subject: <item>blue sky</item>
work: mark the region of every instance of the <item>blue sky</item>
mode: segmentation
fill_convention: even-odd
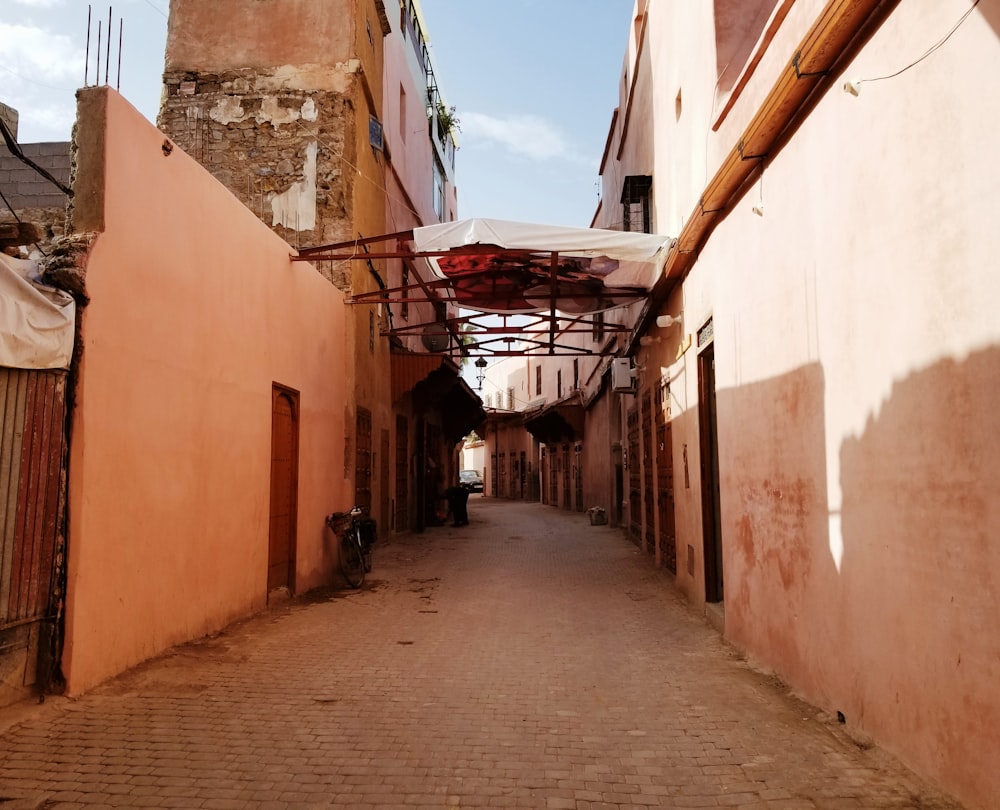
[[[457,162],[460,218],[477,216],[587,227],[596,208],[598,168],[617,95],[618,83],[634,0],[422,0],[439,85],[449,105],[455,105],[462,124]],[[75,112],[74,90],[83,85],[88,3],[84,0],[0,0],[0,101],[19,110],[21,143],[68,140]],[[117,85],[119,24],[123,34],[120,90],[149,120],[155,120],[160,94],[168,0],[113,0],[110,85]],[[107,58],[108,3],[94,4],[91,19],[90,84],[96,83],[97,23],[101,22],[101,84],[104,80]]]

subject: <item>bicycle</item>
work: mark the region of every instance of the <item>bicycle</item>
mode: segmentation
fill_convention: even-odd
[[[357,505],[348,512],[335,512],[326,517],[326,522],[339,541],[338,548],[340,569],[348,585],[356,589],[363,585],[366,573],[372,570],[372,550],[376,537],[376,523],[374,519],[364,517],[365,511],[364,507]]]

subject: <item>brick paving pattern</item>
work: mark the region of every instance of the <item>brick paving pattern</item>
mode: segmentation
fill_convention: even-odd
[[[774,682],[749,669],[673,590],[669,579],[615,529],[590,526],[585,517],[543,506],[472,498],[470,527],[436,527],[378,548],[370,582],[358,593],[336,587],[272,609],[214,637],[179,648],[76,700],[53,699],[0,726],[0,809],[129,807],[285,810],[334,807],[360,810],[474,808],[544,808],[548,810],[733,807],[754,810],[905,808],[940,810],[956,807],[875,748],[857,745],[818,711],[790,697]]]

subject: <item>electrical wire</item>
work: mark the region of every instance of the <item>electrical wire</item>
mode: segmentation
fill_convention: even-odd
[[[915,66],[927,58],[946,43],[971,14],[981,0],[974,0],[973,4],[962,16],[945,36],[927,50],[924,54],[914,61],[895,72],[887,75],[868,79],[859,80],[858,84],[890,79],[898,76]]]
[[[4,70],[22,81],[28,82],[37,86],[52,90],[71,93],[75,92],[76,88],[66,87],[59,87],[42,83],[29,78],[2,64],[0,64],[0,70]]]
[[[157,6],[150,0],[144,0],[144,2],[156,11],[162,16],[167,19],[169,19],[168,15],[162,9]]]

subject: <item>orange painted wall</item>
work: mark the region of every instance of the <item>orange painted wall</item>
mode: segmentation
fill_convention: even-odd
[[[301,392],[296,590],[300,592],[328,581],[336,558],[322,517],[351,499],[343,468],[344,412],[352,387],[345,351],[343,296],[308,264],[290,262],[291,249],[179,148],[164,155],[165,138],[113,91],[82,90],[78,141],[99,149],[105,97],[104,177],[80,177],[81,186],[98,190],[88,204],[103,205],[104,228],[92,248],[86,275],[90,302],[81,315],[83,347],[71,443],[66,642],[63,665],[70,693],[78,693],[179,642],[199,637],[266,606],[272,382]]]
[[[199,0],[172,0],[169,20],[170,40],[166,56],[167,69],[179,66],[206,71],[228,69],[235,65],[250,68],[273,66],[333,65],[358,55],[352,45],[357,35],[353,20],[354,0],[286,0],[279,4],[266,4],[253,0],[220,0],[210,3]],[[378,20],[372,18],[371,23],[377,31]],[[327,70],[324,81],[329,82],[331,78]]]

